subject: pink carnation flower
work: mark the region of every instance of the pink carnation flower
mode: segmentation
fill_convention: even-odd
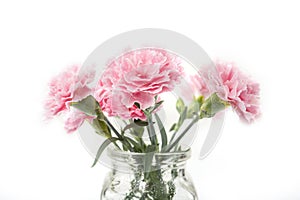
[[[233,108],[242,120],[246,122],[251,122],[255,120],[260,114],[259,103],[259,84],[252,81],[249,77],[244,74],[232,63],[217,61],[216,64],[217,75],[210,74],[206,71],[202,73],[203,77],[205,81],[208,85],[212,92],[217,92],[218,96],[224,100],[229,102]]]
[[[94,96],[99,103],[102,110],[102,111],[106,112],[109,116],[113,116],[114,115],[113,112],[112,107],[111,109],[112,101],[111,88],[106,88],[102,85],[100,85],[101,83],[101,78],[100,80],[98,83],[100,83],[95,87],[97,87],[95,91],[94,92]]]
[[[49,86],[50,91],[49,92],[45,104],[46,118],[49,119],[53,118],[55,116],[62,114],[66,114],[68,115],[65,126],[69,133],[70,132],[76,130],[81,124],[84,119],[90,117],[77,114],[80,112],[72,112],[72,114],[68,113],[70,112],[69,104],[70,102],[79,100],[89,95],[92,91],[87,85],[93,80],[94,76],[94,71],[89,71],[82,74],[78,74],[80,67],[75,65],[66,69],[66,70],[55,77],[50,81]],[[81,121],[77,124],[77,128],[75,130],[75,123]],[[71,125],[72,127],[68,126]],[[71,118],[74,117],[74,119]]]
[[[142,110],[135,105],[134,106],[134,101],[135,100],[131,99],[131,94],[126,92],[127,91],[124,91],[120,92],[114,92],[112,96],[111,108],[113,112],[112,116],[118,116],[125,119],[133,119],[131,118],[137,119],[146,120],[146,117]]]
[[[190,76],[190,81],[192,88],[194,94],[199,95],[208,96],[209,94],[210,93],[208,88],[207,88],[206,84],[201,77],[197,74],[195,75]]]
[[[82,125],[85,120],[89,120],[91,122],[96,117],[86,115],[85,113],[78,111],[80,110],[74,109],[73,110],[67,113],[65,121],[65,130],[69,133],[71,133],[75,131]]]
[[[164,92],[173,90],[176,84],[180,82],[180,79],[183,73],[183,69],[179,58],[170,54],[163,50],[151,49],[142,49],[127,53],[113,61],[104,72],[95,90],[95,97],[99,102],[103,110],[108,111],[109,116],[118,116],[127,119],[133,118],[146,119],[142,111],[142,110],[154,105],[155,98],[154,97]],[[139,103],[139,108],[134,104]]]

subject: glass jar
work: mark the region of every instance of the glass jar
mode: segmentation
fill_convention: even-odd
[[[101,195],[101,200],[197,200],[197,194],[191,179],[187,174],[185,168],[186,161],[189,159],[191,154],[190,149],[184,151],[168,153],[139,153],[125,152],[109,149],[108,152],[108,157],[111,159],[112,169],[105,179]]]

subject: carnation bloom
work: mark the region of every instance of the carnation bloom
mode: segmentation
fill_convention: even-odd
[[[199,75],[200,74],[198,74],[190,76],[190,82],[192,86],[192,89],[194,94],[206,96],[210,94],[209,89],[208,89],[206,84],[203,80]]]
[[[127,119],[137,118],[142,120],[146,120],[146,117],[142,110],[135,105],[133,99],[131,99],[131,94],[126,92],[127,91],[124,91],[120,92],[114,92],[112,96],[113,97],[111,103],[112,107],[111,107],[114,116],[118,116],[122,118]]]
[[[173,90],[176,84],[180,82],[180,79],[183,73],[183,69],[180,61],[178,57],[170,54],[164,50],[152,49],[142,49],[127,53],[118,58],[108,65],[98,83],[95,90],[95,98],[99,101],[101,108],[111,116],[118,116],[127,119],[134,118],[145,119],[145,115],[143,114],[142,110],[154,105],[156,101],[154,97],[164,92]],[[137,102],[140,106],[135,106]]]
[[[97,91],[96,89],[94,93],[94,94],[96,98],[100,103],[100,104],[102,111],[106,112],[109,116],[118,116],[125,119],[138,118],[144,120],[146,119],[146,117],[142,110],[135,105],[133,103],[131,107],[124,106],[128,100],[128,99],[125,98],[130,98],[130,94],[124,92],[119,92],[111,90],[107,88],[102,87],[98,87]]]
[[[75,65],[68,68],[64,71],[52,79],[49,84],[49,92],[45,104],[46,118],[49,119],[53,118],[55,116],[62,114],[67,114],[68,116],[66,122],[66,129],[70,132],[75,130],[80,126],[77,125],[76,129],[69,127],[71,120],[72,122],[72,126],[75,127],[74,123],[78,122],[79,118],[82,118],[79,120],[84,120],[87,116],[77,114],[80,112],[72,112],[72,114],[69,114],[70,110],[69,105],[72,101],[76,101],[81,99],[85,97],[91,93],[91,89],[87,85],[93,80],[94,76],[94,71],[88,71],[82,74],[78,74],[80,67]],[[81,121],[79,124],[81,125]],[[74,119],[71,118],[74,117]]]
[[[220,98],[230,103],[233,108],[242,120],[247,122],[251,122],[255,120],[260,114],[259,103],[259,84],[253,81],[247,76],[243,73],[232,63],[218,61],[214,64],[216,64],[216,68],[217,74],[210,74],[206,71],[201,72],[203,76],[204,80],[209,87],[212,93],[216,92]]]
[[[76,109],[72,109],[71,111],[66,114],[65,125],[65,130],[69,133],[71,133],[77,130],[83,123],[86,120],[92,121],[95,117],[86,115],[86,114]]]

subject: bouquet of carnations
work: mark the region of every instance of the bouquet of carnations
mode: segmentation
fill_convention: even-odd
[[[259,85],[239,70],[234,63],[215,61],[216,73],[212,74],[204,69],[193,75],[186,75],[180,58],[164,50],[147,48],[128,52],[108,64],[93,88],[88,86],[95,78],[95,71],[92,69],[80,72],[80,66],[72,66],[51,80],[49,87],[50,91],[45,106],[48,119],[58,115],[63,115],[65,122],[65,128],[68,133],[74,132],[85,122],[90,124],[94,128],[95,132],[106,139],[100,144],[93,165],[95,165],[106,147],[113,144],[117,151],[141,153],[153,153],[147,159],[151,161],[155,153],[182,152],[181,141],[188,133],[190,129],[203,118],[211,118],[230,107],[235,111],[244,122],[253,122],[259,115]],[[160,96],[164,93],[171,92],[182,79],[188,80],[194,93],[185,94],[190,96],[191,102],[184,102],[183,98],[179,97],[175,105],[164,105],[164,99]],[[165,127],[158,112],[165,106],[172,106],[178,111],[178,117],[170,127]],[[122,121],[123,127],[115,127],[111,121],[112,117]],[[168,199],[162,196],[156,199]],[[144,133],[148,137],[143,137]]]

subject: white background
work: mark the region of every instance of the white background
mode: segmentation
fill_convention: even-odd
[[[47,81],[66,66],[75,63],[82,63],[97,46],[107,39],[122,32],[134,29],[149,27],[171,29],[186,35],[202,46],[212,58],[218,57],[229,60],[234,60],[261,83],[262,109],[263,117],[250,127],[240,123],[235,115],[228,112],[222,138],[213,152],[207,159],[201,161],[197,159],[197,151],[189,163],[188,170],[193,178],[201,200],[300,200],[300,142],[299,119],[300,105],[299,84],[300,8],[296,1],[239,1],[212,0],[206,1],[189,1],[159,0],[143,1],[139,0],[115,1],[32,1],[0,1],[0,117],[0,200],[98,200],[103,179],[108,169],[99,165],[92,169],[90,168],[93,158],[85,151],[76,134],[68,135],[64,132],[62,123],[58,120],[46,125],[42,121],[42,102],[46,92]]]

